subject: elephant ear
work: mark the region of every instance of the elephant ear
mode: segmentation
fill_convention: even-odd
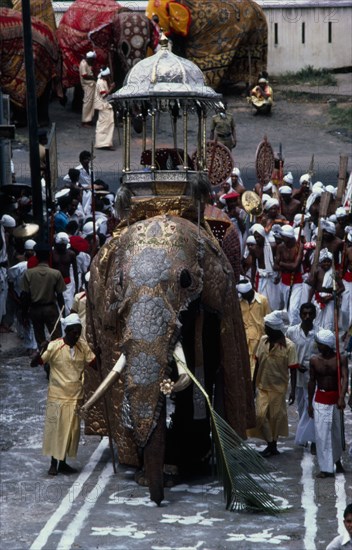
[[[110,21],[93,30],[88,33],[88,37],[95,47],[97,47],[103,50],[110,50],[113,43],[113,29],[114,25],[113,21]]]

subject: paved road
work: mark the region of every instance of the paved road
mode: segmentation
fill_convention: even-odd
[[[1,412],[1,548],[5,550],[103,549],[174,550],[248,550],[273,548],[303,550],[325,549],[327,543],[342,527],[341,519],[344,507],[352,500],[352,457],[345,453],[343,458],[347,473],[333,479],[319,480],[314,477],[318,470],[316,460],[307,449],[295,447],[293,442],[297,415],[295,407],[290,407],[290,436],[279,444],[281,455],[270,459],[276,484],[275,493],[284,511],[276,517],[245,512],[233,513],[226,511],[220,485],[211,477],[187,480],[165,492],[165,500],[160,508],[150,502],[147,490],[135,484],[132,469],[119,466],[117,475],[113,474],[107,440],[94,437],[82,436],[77,460],[70,463],[78,467],[79,473],[71,476],[59,475],[54,479],[47,476],[48,458],[41,456],[41,447],[46,391],[46,379],[41,369],[31,369],[16,337],[1,335],[2,346],[0,376],[2,389]],[[346,411],[346,433],[348,445],[352,444],[352,413]],[[260,440],[252,440],[255,449],[263,448]]]

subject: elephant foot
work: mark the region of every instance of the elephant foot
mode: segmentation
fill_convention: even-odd
[[[145,487],[149,487],[149,482],[143,470],[138,470],[135,474],[135,480],[138,485]],[[176,485],[175,478],[175,473],[167,472],[169,473],[164,473],[163,478],[163,483],[164,487],[169,488],[170,488]]]

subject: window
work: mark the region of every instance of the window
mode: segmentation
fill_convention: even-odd
[[[328,22],[328,43],[332,43],[332,22]]]
[[[278,23],[274,23],[274,45],[278,45]]]
[[[305,44],[305,24],[306,23],[302,22],[301,32],[301,36],[302,44]]]

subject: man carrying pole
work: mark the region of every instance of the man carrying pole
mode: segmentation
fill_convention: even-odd
[[[316,335],[316,340],[319,353],[310,359],[310,377],[308,385],[308,413],[310,417],[314,418],[317,456],[320,471],[317,477],[322,478],[334,477],[334,465],[336,465],[336,473],[343,473],[344,469],[341,463],[341,457],[344,443],[343,438],[343,421],[341,413],[345,407],[345,396],[347,389],[347,356],[341,357],[337,346],[338,338],[331,330],[321,329]]]

